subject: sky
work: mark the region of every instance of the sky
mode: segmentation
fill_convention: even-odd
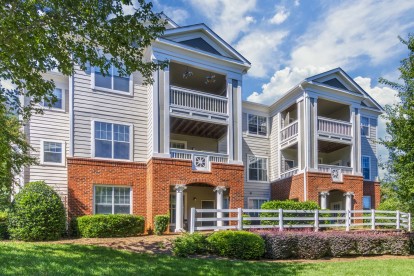
[[[398,36],[406,39],[409,33],[414,33],[414,1],[409,0],[249,0],[153,0],[155,11],[162,11],[181,26],[199,23],[204,23],[230,44],[253,64],[243,80],[243,99],[261,103],[272,103],[287,91],[305,78],[340,66],[364,89],[383,106],[397,102],[395,91],[378,83],[380,76],[398,82],[398,68],[401,59],[408,56],[408,49],[399,41]],[[385,121],[382,117],[379,121],[378,137],[386,137]],[[380,145],[379,150],[380,163],[387,158],[387,151]]]

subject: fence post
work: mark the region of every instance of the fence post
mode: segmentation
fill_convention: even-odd
[[[351,212],[348,208],[348,210],[346,210],[345,217],[346,231],[350,231],[350,218]]]
[[[399,230],[400,228],[400,212],[398,209],[396,212],[396,229]]]
[[[375,230],[375,209],[371,209],[371,230]]]
[[[281,209],[279,209],[279,231],[283,231],[283,210]]]
[[[315,210],[314,223],[314,231],[317,232],[318,232],[319,228],[319,213],[318,209]]]
[[[237,211],[238,209],[238,218],[237,216],[238,220],[237,229],[240,230],[244,229],[243,228],[243,221],[242,212],[242,208],[238,208]]]
[[[408,213],[408,232],[411,232],[411,213]]]
[[[191,208],[190,219],[190,232],[191,234],[194,233],[195,229],[195,218],[196,210],[195,208]]]

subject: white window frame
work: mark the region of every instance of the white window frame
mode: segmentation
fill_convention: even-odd
[[[50,107],[47,105],[45,105],[45,99],[43,99],[40,105],[42,109],[47,110],[63,112],[67,111],[66,110],[66,93],[65,89],[59,86],[56,86],[55,89],[60,89],[62,92],[62,108]]]
[[[286,165],[286,161],[290,161],[293,162],[293,167],[291,169],[287,170],[286,171],[286,167],[282,168],[285,169],[283,171],[285,172],[291,170],[295,168],[295,160],[290,159],[286,159],[285,157],[283,164],[281,165],[284,166]]]
[[[254,208],[250,206],[250,200],[265,200],[266,202],[270,200],[268,197],[248,197],[247,199],[248,209],[252,209]],[[260,210],[260,207],[259,208]]]
[[[129,90],[128,92],[119,90],[106,88],[104,87],[96,86],[95,83],[95,66],[90,66],[91,82],[91,86],[92,90],[96,91],[100,91],[113,93],[130,96],[133,96],[133,75],[132,73],[129,77]],[[113,78],[113,74],[111,74],[111,86],[114,87],[114,82],[113,84],[114,79]],[[113,66],[111,63],[111,68],[113,68]]]
[[[372,208],[371,205],[372,207],[372,196],[363,196],[363,201],[362,199],[363,206],[362,206],[364,210],[368,210]],[[370,204],[369,208],[364,208],[364,198],[366,198],[369,197],[370,199]]]
[[[91,122],[91,158],[106,160],[130,161],[133,161],[134,157],[133,156],[133,149],[134,147],[133,142],[134,138],[133,140],[134,133],[133,124],[122,122],[112,121],[97,119],[92,119]],[[129,153],[129,159],[106,158],[102,157],[96,157],[95,154],[95,122],[98,122],[112,124],[117,124],[122,125],[129,126],[130,130],[129,141],[130,146]],[[112,145],[112,156],[114,156],[114,148]],[[114,133],[112,130],[112,143],[113,141],[113,137]]]
[[[269,158],[266,156],[261,156],[249,154],[247,154],[247,182],[260,183],[269,183]],[[251,169],[249,167],[250,163],[250,157],[259,158],[267,159],[266,160],[266,176],[267,180],[266,181],[254,180],[250,180],[249,170]]]
[[[65,166],[66,164],[66,148],[65,141],[61,140],[55,140],[41,139],[40,142],[40,163],[41,165],[56,166]],[[61,162],[45,162],[44,159],[44,142],[59,143],[62,145],[62,155]]]
[[[171,145],[173,143],[178,143],[176,144],[180,143],[184,144],[184,149],[187,149],[187,141],[177,140],[170,140],[170,147],[171,149],[175,149],[180,150],[179,148],[172,148]]]
[[[361,120],[360,125],[361,131],[361,135],[366,137],[369,138],[370,136],[370,130],[371,122],[370,117],[361,115]],[[362,134],[362,127],[367,127],[368,129],[368,133],[365,135]],[[366,126],[362,124],[362,118],[364,118],[368,120],[368,125]]]
[[[371,169],[371,157],[366,155],[362,155],[361,158],[361,171],[363,176],[364,177],[363,170],[364,169],[363,165],[363,161],[362,161],[364,157],[368,158],[369,162],[369,177],[368,179],[364,178],[363,178],[363,180],[371,180],[371,175],[372,177],[371,172],[372,174]]]
[[[92,201],[93,207],[93,214],[96,214],[96,187],[107,187],[112,188],[112,213],[110,214],[115,214],[114,211],[114,205],[115,207],[114,200],[114,188],[129,188],[130,190],[130,209],[129,214],[132,214],[133,212],[133,191],[132,186],[120,185],[104,185],[100,184],[98,185],[94,185],[93,188],[93,203]]]
[[[268,138],[269,134],[269,117],[267,116],[262,115],[253,113],[246,113],[247,115],[247,127],[246,132],[249,136],[253,136],[258,137]],[[249,129],[249,117],[250,115],[260,117],[266,118],[266,135],[261,135],[260,136],[259,131],[256,133],[251,133]],[[258,120],[257,122],[257,126],[259,129]]]

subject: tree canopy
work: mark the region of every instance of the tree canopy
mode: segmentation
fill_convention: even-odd
[[[389,86],[397,90],[399,99],[399,104],[389,105],[385,107],[387,123],[386,124],[387,138],[379,140],[389,151],[389,159],[386,165],[394,180],[389,186],[395,193],[400,204],[407,210],[414,211],[414,116],[414,37],[411,33],[406,40],[400,38],[401,42],[406,45],[409,51],[408,57],[403,59],[399,68],[400,74],[400,83],[389,81],[385,79],[380,79],[380,82]]]

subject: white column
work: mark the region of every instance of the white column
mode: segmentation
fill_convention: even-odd
[[[329,194],[329,192],[321,192],[319,193],[320,197],[320,199],[321,205],[320,203],[321,209],[327,209],[327,198]]]
[[[227,134],[227,153],[229,156],[229,163],[232,163],[234,159],[234,154],[233,145],[234,147],[233,138],[233,134],[234,136],[233,129],[233,94],[232,83],[232,79],[228,78],[227,81],[227,95],[228,99],[227,110],[229,117],[228,121]]]
[[[212,191],[216,192],[216,202],[217,209],[223,209],[223,201],[224,191],[226,191],[226,187],[222,186],[218,186]],[[217,212],[217,218],[221,218],[223,217],[223,213],[221,212]],[[223,226],[223,221],[217,221],[217,226],[219,227]]]
[[[164,154],[170,155],[170,114],[169,110],[170,106],[170,82],[169,78],[170,74],[169,67],[165,67],[163,71],[164,75],[164,126],[164,144],[163,146],[164,150]]]
[[[346,196],[346,200],[345,209],[348,210],[352,210],[352,202],[354,194],[353,192],[346,192],[348,193],[344,193],[345,198]]]
[[[356,137],[356,133],[355,126],[356,128],[355,115],[355,109],[351,104],[350,109],[350,113],[351,117],[350,121],[352,125],[352,141],[351,152],[351,156],[350,161],[351,159],[351,165],[353,173],[354,175],[356,172],[356,159],[355,161],[356,155],[356,144],[357,142]]]
[[[182,232],[184,231],[183,226],[183,211],[184,207],[183,196],[183,192],[187,187],[184,185],[177,185],[175,186],[176,194],[176,225],[175,232]]]

